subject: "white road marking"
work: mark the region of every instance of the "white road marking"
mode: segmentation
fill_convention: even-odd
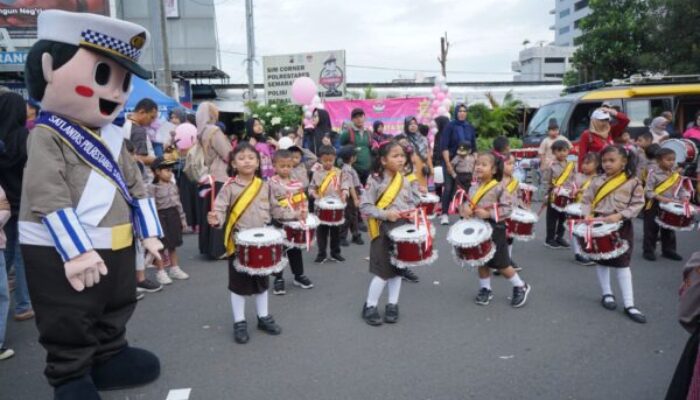
[[[176,389],[170,390],[166,399],[167,400],[188,400],[190,395],[191,389],[192,388],[186,388],[184,389]]]

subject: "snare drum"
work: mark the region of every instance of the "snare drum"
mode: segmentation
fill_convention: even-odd
[[[678,164],[685,163],[692,163],[696,160],[698,153],[697,147],[692,140],[684,139],[669,139],[664,141],[661,145],[662,148],[668,148],[674,151],[676,155],[676,161]]]
[[[496,249],[491,237],[493,230],[489,224],[479,219],[470,219],[457,222],[450,228],[447,236],[447,240],[453,247],[453,255],[456,263],[462,266],[479,267],[484,265],[494,257]]]
[[[537,215],[531,211],[518,208],[515,208],[507,221],[507,228],[509,236],[516,240],[523,241],[528,241],[535,238],[534,227],[538,219]]]
[[[321,225],[339,226],[344,224],[344,212],[346,205],[338,197],[325,197],[315,202],[316,212]]]
[[[427,230],[425,225],[421,225],[418,229],[413,225],[405,225],[392,229],[389,233],[389,238],[393,241],[394,247],[391,257],[392,264],[401,269],[406,268],[432,264],[438,258],[438,254],[437,250],[433,248],[432,244],[426,248],[426,236]],[[434,236],[435,230],[432,226],[430,235]]]
[[[537,187],[529,184],[523,183],[519,183],[519,196],[523,204],[530,205],[534,194],[537,191]]]
[[[234,261],[234,267],[239,272],[255,276],[260,276],[269,275],[283,270],[288,262],[284,254],[283,241],[284,236],[280,230],[269,227],[247,229],[237,232],[235,236],[236,252],[236,258]]]
[[[285,246],[292,248],[306,248],[306,234],[308,228],[310,242],[313,243],[315,232],[320,222],[318,218],[313,214],[309,214],[306,219],[305,224],[306,227],[302,226],[301,221],[294,221],[286,222],[283,227],[286,235],[284,242]]]
[[[619,233],[622,223],[614,223],[594,222],[589,225],[588,223],[580,223],[575,225],[573,233],[581,248],[587,257],[593,260],[609,260],[622,256],[629,248],[629,243],[620,237]],[[589,250],[586,240],[587,230],[590,229],[591,245]]]
[[[689,211],[689,215],[687,215],[685,205],[681,203],[659,203],[659,213],[655,221],[663,228],[678,231],[689,231],[695,228],[694,217],[697,212],[695,206],[688,204]]]
[[[434,218],[436,215],[436,206],[440,201],[440,197],[432,193],[426,193],[420,195],[420,201],[419,205],[424,209],[428,218]]]
[[[563,188],[553,192],[553,200],[551,204],[554,209],[560,212],[565,212],[566,206],[570,204],[573,200],[571,190]]]
[[[582,203],[572,203],[566,206],[564,211],[568,216],[570,218],[575,219],[579,219],[583,217],[584,217],[584,215],[582,207]]]
[[[533,158],[537,158],[538,156],[538,148],[534,147],[530,147],[532,148],[525,148],[515,149],[511,150],[511,154],[512,152],[516,158],[522,158],[526,159]]]

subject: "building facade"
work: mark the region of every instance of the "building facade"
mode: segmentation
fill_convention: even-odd
[[[555,16],[555,24],[549,28],[554,31],[555,35],[554,45],[563,47],[576,46],[576,39],[582,34],[579,26],[581,19],[590,14],[591,11],[588,5],[589,0],[554,0],[555,4],[555,8],[549,12]]]
[[[549,44],[551,45],[531,46],[520,51],[518,61],[512,62],[512,70],[518,74],[514,76],[514,81],[546,81],[561,82],[566,71],[568,70],[575,48],[571,47],[562,47]]]

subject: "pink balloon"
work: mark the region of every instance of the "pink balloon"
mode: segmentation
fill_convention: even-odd
[[[432,102],[432,106],[433,108],[437,108],[441,106],[442,102],[441,101],[436,99]]]
[[[445,94],[446,93],[440,92],[436,95],[436,99],[441,102],[445,99]]]
[[[183,150],[189,149],[194,143],[196,139],[197,133],[197,128],[193,124],[189,123],[184,123],[177,126],[175,130],[175,140],[177,140],[176,145],[178,149]]]
[[[432,92],[436,97],[441,91],[439,86],[434,86],[432,90]]]
[[[316,85],[313,80],[308,77],[300,77],[295,80],[292,85],[291,92],[291,97],[293,102],[300,105],[310,104],[314,98],[317,94],[317,89]]]

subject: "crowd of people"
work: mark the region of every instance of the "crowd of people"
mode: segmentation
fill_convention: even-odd
[[[235,342],[246,343],[249,337],[245,314],[245,296],[255,297],[258,329],[275,336],[283,331],[268,311],[269,276],[248,274],[236,262],[235,232],[270,225],[280,227],[291,221],[304,221],[330,196],[343,202],[343,223],[331,225],[321,224],[316,231],[317,252],[313,262],[346,262],[341,249],[351,245],[363,246],[369,241],[369,269],[372,275],[361,316],[370,325],[398,322],[401,280],[420,281],[411,268],[397,268],[391,257],[392,241],[388,233],[411,217],[405,213],[420,206],[421,198],[434,189],[439,196],[439,223],[450,225],[450,211],[463,219],[481,219],[492,228],[496,254],[478,270],[479,289],[474,302],[485,307],[492,301],[491,275],[501,275],[513,284],[512,307],[524,307],[532,288],[520,275],[523,268],[513,260],[512,241],[506,222],[514,209],[530,209],[514,173],[517,161],[506,136],[494,138],[491,149],[478,151],[476,129],[468,122],[466,104],[456,104],[453,118],[436,118],[437,134],[433,137],[412,115],[405,119],[404,132],[393,136],[384,133],[382,121],[374,121],[369,131],[363,109],[355,109],[339,134],[332,129],[328,112],[322,109],[313,110],[311,128],[293,127],[268,135],[261,120],[249,117],[244,132],[230,139],[213,103],[201,103],[194,114],[184,109],[171,110],[169,120],[173,127],[187,123],[196,126],[196,140],[190,149],[177,149],[174,129],[169,140],[155,141],[159,106],[151,100],[144,98],[128,116],[123,128],[126,146],[155,203],[163,232],[161,259],[150,256],[142,247],[136,273],[138,300],[176,281],[189,279],[177,255],[185,234],[198,234],[199,252],[212,260],[228,259]],[[578,161],[571,160],[572,142],[559,134],[558,121],[552,120],[538,151],[546,224],[545,246],[554,249],[572,247],[576,262],[595,267],[601,290],[601,306],[611,311],[618,307],[609,279],[614,269],[622,292],[623,312],[635,322],[646,323],[646,317],[635,304],[630,266],[633,238],[632,221],[639,215],[644,226],[643,255],[646,260],[656,260],[656,245],[660,237],[662,257],[678,261],[684,258],[676,252],[675,230],[657,223],[660,204],[692,201],[693,188],[676,170],[675,153],[658,145],[670,135],[667,114],[651,120],[649,131],[632,140],[627,130],[628,118],[620,111],[606,104],[592,113],[589,127],[578,140]],[[8,91],[0,93],[0,110],[8,117],[2,121],[2,152],[0,174],[0,247],[2,251],[0,274],[0,359],[10,358],[14,352],[3,345],[11,292],[14,296],[14,320],[23,321],[33,317],[17,235],[17,223],[27,139],[38,105],[25,103],[19,95]],[[573,217],[553,202],[560,193],[568,193],[571,204],[580,203],[583,218],[619,225],[619,235],[630,245],[614,258],[593,261],[579,243],[566,241],[566,225]],[[304,270],[302,248],[290,247],[285,250],[295,286],[308,290],[315,286]],[[271,272],[274,295],[287,293],[282,270]],[[692,140],[700,140],[700,112],[683,136]],[[383,318],[377,306],[385,286],[389,291]],[[153,280],[146,273],[146,267],[154,267]],[[455,204],[460,192],[468,200]],[[435,175],[442,175],[441,184],[436,184]]]

